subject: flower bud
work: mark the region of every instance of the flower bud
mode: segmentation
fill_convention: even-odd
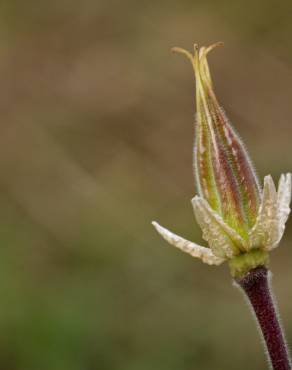
[[[265,177],[263,190],[260,185],[248,154],[241,140],[232,127],[225,114],[218,102],[214,92],[207,59],[207,54],[222,43],[200,48],[195,45],[194,54],[178,47],[172,50],[184,54],[191,62],[195,73],[196,87],[196,113],[194,160],[195,174],[198,193],[192,201],[196,219],[203,232],[203,238],[208,242],[212,255],[209,249],[187,241],[157,224],[153,223],[158,232],[171,244],[210,264],[219,264],[228,259],[233,276],[237,276],[249,269],[267,263],[267,252],[277,246],[284,232],[285,226],[290,210],[289,206],[291,198],[291,174],[282,175],[279,182],[278,193],[270,175]]]
[[[195,44],[194,55],[180,48],[173,49],[184,54],[191,60],[195,72],[196,88],[196,105],[197,109],[195,129],[196,133],[194,154],[195,176],[199,195],[207,201],[213,210],[217,212],[227,224],[238,232],[243,238],[247,237],[249,229],[254,225],[260,201],[260,189],[258,180],[248,155],[240,139],[231,126],[223,110],[220,106],[215,95],[207,61],[207,54],[222,43],[218,43],[207,47],[203,47],[199,50]]]

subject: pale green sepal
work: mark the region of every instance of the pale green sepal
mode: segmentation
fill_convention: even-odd
[[[173,233],[167,229],[161,226],[156,222],[152,222],[152,224],[160,235],[169,243],[179,249],[189,254],[194,257],[201,259],[205,263],[211,265],[219,265],[223,263],[226,259],[218,257],[213,254],[211,249],[201,246],[185,239]]]
[[[196,219],[198,223],[202,230],[204,240],[207,241],[214,254],[219,257],[226,258],[231,258],[245,250],[245,242],[235,230],[228,226],[216,212],[212,210],[206,200],[199,196],[195,196],[192,200],[193,207]]]
[[[271,249],[278,241],[280,236],[278,204],[278,197],[274,183],[272,177],[269,175],[264,178],[264,184],[262,196],[262,200],[259,209],[258,214],[255,225],[251,230],[249,236],[250,248],[263,248],[267,250]]]
[[[269,257],[267,252],[263,250],[259,249],[253,249],[247,253],[241,254],[228,261],[230,270],[232,276],[237,279],[243,276],[249,271],[259,266],[267,266],[269,261]]]
[[[278,209],[279,231],[279,238],[276,242],[275,245],[270,248],[271,249],[277,246],[277,245],[280,241],[284,233],[285,227],[286,222],[290,213],[291,191],[291,173],[286,173],[288,174],[282,174],[279,181],[278,190]]]

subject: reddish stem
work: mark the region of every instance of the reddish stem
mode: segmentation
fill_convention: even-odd
[[[237,283],[242,289],[248,298],[261,330],[269,357],[274,370],[291,370],[291,361],[289,357],[288,349],[284,338],[284,334],[279,321],[278,315],[272,295],[269,283],[269,272],[263,265],[249,271],[243,278],[236,280]]]

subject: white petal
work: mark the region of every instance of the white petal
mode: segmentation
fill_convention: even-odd
[[[279,240],[279,242],[282,237],[285,229],[285,224],[287,220],[290,213],[291,191],[291,173],[284,174],[282,174],[279,181],[278,190],[278,207],[279,227],[280,231]]]
[[[159,234],[168,242],[172,245],[194,257],[200,258],[203,262],[212,265],[219,265],[224,262],[225,259],[223,258],[216,257],[209,248],[203,247],[187,240],[173,233],[167,229],[161,226],[156,222],[151,222]]]
[[[269,175],[264,178],[264,184],[262,196],[262,200],[259,209],[258,214],[255,225],[250,232],[250,237],[249,239],[251,248],[263,248],[268,250],[273,248],[278,241],[280,236],[279,220],[278,203],[278,197],[274,183],[272,177]]]
[[[208,243],[214,254],[219,257],[226,258],[232,258],[241,251],[245,251],[245,243],[241,237],[229,226],[228,226],[216,212],[212,210],[206,200],[196,195],[192,200],[192,202],[196,219],[201,228],[203,233],[203,237]]]

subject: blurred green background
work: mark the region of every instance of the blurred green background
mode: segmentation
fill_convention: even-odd
[[[192,1],[32,0],[8,0],[0,2],[0,105],[1,123],[0,146],[0,370],[175,370],[266,369],[265,359],[254,323],[242,296],[232,285],[227,267],[211,268],[168,246],[155,232],[150,223],[153,218],[180,234],[202,243],[201,233],[194,219],[190,202],[195,193],[192,168],[194,85],[191,67],[182,57],[169,54],[172,46],[191,48],[194,42],[204,45],[223,40],[226,46],[212,53],[209,59],[217,94],[229,117],[247,145],[261,177],[270,172],[277,180],[279,173],[292,170],[292,42],[292,1]],[[292,220],[282,243],[272,255],[273,282],[288,339],[292,343]]]

